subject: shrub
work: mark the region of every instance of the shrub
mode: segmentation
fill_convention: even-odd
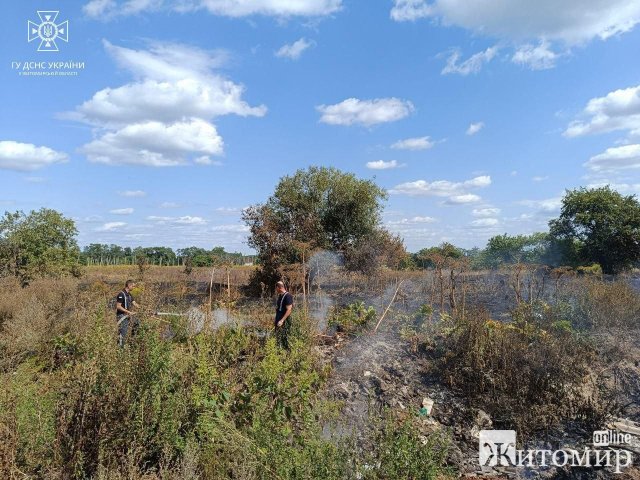
[[[585,340],[572,329],[570,320],[565,317],[566,309],[541,303],[529,304],[523,303],[512,312],[512,322],[504,323],[490,319],[486,311],[479,310],[464,318],[454,318],[441,327],[444,337],[439,352],[441,375],[446,382],[469,398],[472,403],[483,403],[482,408],[488,411],[498,425],[514,427],[525,433],[548,428],[561,420],[575,417],[587,400],[582,389],[587,379],[589,364],[593,361],[595,352]]]
[[[342,308],[334,307],[329,317],[328,324],[331,326],[335,326],[344,331],[348,332],[352,332],[366,325],[376,317],[376,310],[373,306],[366,307],[364,302],[356,302]]]

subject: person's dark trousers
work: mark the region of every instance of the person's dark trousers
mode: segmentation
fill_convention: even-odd
[[[276,323],[275,328],[275,333],[277,344],[280,347],[289,350],[289,342],[290,324],[290,320],[287,318],[281,327],[278,327]]]
[[[132,319],[128,315],[123,315],[118,317],[118,343],[119,347],[123,348],[128,336],[133,336],[137,331],[139,324],[137,319]]]

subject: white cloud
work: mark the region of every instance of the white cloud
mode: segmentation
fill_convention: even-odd
[[[448,58],[445,66],[441,72],[443,74],[451,74],[453,73],[465,76],[474,73],[478,73],[484,64],[490,62],[496,55],[498,51],[498,47],[494,46],[475,54],[463,62],[459,62],[461,55],[460,50],[454,50]]]
[[[148,216],[147,220],[155,222],[158,225],[170,225],[179,226],[200,225],[204,225],[208,222],[201,217],[195,216],[188,216],[175,217],[165,216]]]
[[[471,225],[475,227],[489,227],[498,225],[499,221],[498,219],[494,218],[483,218],[481,219],[475,220],[471,222]]]
[[[146,192],[145,192],[141,190],[128,190],[126,191],[120,191],[117,193],[121,196],[126,197],[133,197],[133,198],[146,196]]]
[[[235,232],[242,233],[247,232],[251,229],[246,225],[234,224],[229,224],[227,225],[219,225],[211,227],[210,231],[217,232]]]
[[[473,216],[482,217],[491,217],[499,214],[501,210],[498,208],[492,208],[486,207],[488,208],[482,208],[474,209],[472,210],[472,214]]]
[[[555,197],[547,199],[539,200],[525,200],[517,202],[518,204],[522,205],[539,210],[540,212],[547,213],[553,213],[559,211],[561,207],[562,203],[562,197]]]
[[[514,54],[511,59],[513,62],[534,70],[543,70],[553,68],[555,65],[559,55],[551,50],[548,41],[542,40],[537,46],[530,44],[526,44],[519,47]]]
[[[387,222],[387,224],[391,226],[398,225],[405,225],[422,224],[433,223],[437,221],[435,218],[427,216],[416,216],[411,218],[404,218],[400,220]]]
[[[532,181],[537,182],[541,182],[546,180],[549,179],[549,176],[534,176],[533,178],[532,176]]]
[[[486,187],[490,185],[491,184],[491,180],[490,176],[486,175],[481,175],[483,176],[477,176],[470,180],[464,182],[463,185],[466,187]]]
[[[462,194],[460,195],[454,195],[450,197],[446,200],[445,204],[454,205],[466,204],[479,202],[481,199],[481,197],[475,194]]]
[[[217,207],[214,211],[224,214],[236,214],[241,212],[245,209],[244,208],[232,207]]]
[[[194,159],[194,163],[201,165],[208,165],[221,166],[224,164],[220,161],[211,159],[208,155],[203,155],[205,156],[201,156]]]
[[[634,144],[617,147],[608,148],[602,153],[594,156],[583,165],[592,171],[598,173],[605,172],[616,172],[621,170],[640,169],[640,144]]]
[[[115,0],[92,0],[83,7],[84,13],[90,17],[102,19],[109,19],[119,15],[123,16],[136,14],[145,11],[172,10],[181,12],[205,10],[215,15],[234,17],[241,17],[255,15],[261,15],[279,17],[316,17],[327,16],[340,10],[342,6],[341,0],[201,0],[128,0],[116,2]]]
[[[208,223],[203,218],[195,216],[184,216],[176,219],[175,219],[174,223],[178,224],[179,225],[202,225]]]
[[[104,232],[112,231],[115,230],[120,229],[128,224],[124,222],[108,222],[97,228],[96,227],[95,231]]]
[[[114,209],[109,211],[109,213],[117,215],[129,215],[134,213],[134,209],[132,208],[122,208],[120,209]]]
[[[164,209],[168,209],[179,208],[181,205],[175,202],[162,202],[159,207]]]
[[[371,126],[377,124],[396,121],[401,119],[407,116],[414,111],[414,107],[411,102],[391,97],[393,98],[382,98],[370,100],[360,100],[356,98],[350,98],[345,100],[340,103],[332,105],[322,105],[315,107],[322,115],[320,121],[324,123],[335,125],[348,125],[358,124],[366,126]]]
[[[471,136],[477,134],[484,126],[484,122],[478,122],[476,123],[471,123],[468,128],[466,132],[467,135]]]
[[[277,51],[275,53],[276,56],[282,58],[288,58],[292,60],[298,60],[301,56],[303,52],[313,45],[313,42],[310,42],[303,38],[300,39],[291,44],[287,44],[283,46]]]
[[[392,194],[399,194],[411,196],[425,196],[448,197],[446,204],[454,205],[477,202],[481,200],[479,196],[468,191],[471,189],[488,187],[491,183],[491,178],[488,176],[481,176],[462,182],[453,182],[445,180],[441,180],[430,182],[422,180],[400,184],[388,191]]]
[[[429,136],[422,136],[424,137],[407,138],[409,139],[400,140],[391,145],[391,149],[416,150],[422,150],[429,149],[433,147],[435,143],[431,141]]]
[[[191,162],[204,165],[221,164],[211,159],[211,155],[222,155],[224,143],[210,119],[223,115],[262,116],[267,112],[264,106],[252,107],[242,100],[244,88],[214,73],[214,69],[225,62],[225,54],[207,51],[179,44],[151,42],[147,50],[136,50],[115,46],[105,41],[105,49],[118,65],[132,73],[136,81],[117,88],[107,88],[100,91],[73,111],[62,116],[96,126],[97,138],[80,149],[91,161],[111,165],[131,164],[157,167],[183,165]]]
[[[222,155],[223,149],[223,141],[212,124],[200,119],[193,119],[168,125],[152,121],[128,125],[119,130],[105,133],[102,137],[83,146],[80,150],[92,162],[110,165],[121,165],[125,164],[158,167],[185,165],[193,153],[200,154]]]
[[[398,21],[414,20],[424,17],[431,17],[441,21],[445,25],[461,27],[487,36],[519,42],[534,39],[546,39],[550,41],[560,41],[569,45],[573,45],[585,42],[597,37],[605,39],[617,34],[629,31],[640,21],[640,3],[636,1],[621,0],[540,0],[533,2],[529,0],[471,0],[467,1],[453,0],[435,0],[429,4],[426,0],[394,0],[393,19]]]
[[[220,55],[180,44],[151,43],[148,50],[136,50],[116,46],[104,41],[105,49],[120,67],[130,71],[139,80],[117,88],[106,88],[95,93],[92,98],[63,116],[95,125],[118,126],[124,124],[152,120],[167,122],[180,120],[186,117],[210,118],[230,114],[245,116],[263,116],[266,112],[265,106],[251,107],[241,99],[245,88],[213,73],[213,69],[221,64]]]
[[[391,11],[390,15],[393,20],[398,21],[414,21],[418,19],[431,16],[434,12],[432,7],[423,0],[394,0],[394,6]]]
[[[370,169],[382,170],[389,169],[393,169],[402,166],[395,160],[387,161],[379,160],[377,161],[371,161],[366,163],[366,167]]]
[[[0,141],[0,169],[5,169],[23,171],[32,171],[57,163],[62,163],[68,161],[68,156],[64,153],[56,151],[48,147],[44,146],[39,147],[32,144],[9,141]]]
[[[602,97],[597,97],[589,100],[583,112],[583,116],[589,117],[586,121],[579,120],[573,121],[563,133],[568,137],[573,137],[597,133],[603,133],[612,131],[625,130],[629,131],[631,135],[640,136],[640,85],[633,87],[613,91]]]

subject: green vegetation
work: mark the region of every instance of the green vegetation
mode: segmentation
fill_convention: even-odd
[[[563,248],[565,262],[597,263],[601,266],[604,273],[617,273],[630,267],[640,260],[640,204],[634,195],[625,196],[607,187],[589,189],[583,188],[567,192],[562,202],[562,210],[559,218],[550,222],[551,235]]]
[[[364,302],[355,302],[345,307],[334,307],[329,316],[328,324],[331,326],[335,326],[346,332],[353,332],[369,324],[372,320],[376,318],[376,310],[373,306],[366,307]]]
[[[132,265],[137,264],[140,258],[144,258],[148,264],[161,266],[184,265],[190,262],[192,267],[208,267],[220,264],[242,265],[253,261],[253,256],[246,256],[236,252],[232,253],[228,252],[222,247],[215,247],[210,250],[198,247],[188,247],[174,251],[168,247],[123,247],[113,244],[90,244],[82,249],[80,260],[85,265]]]
[[[363,270],[370,265],[377,266],[379,261],[383,259],[388,244],[394,252],[398,248],[405,250],[400,241],[381,228],[380,221],[383,201],[388,195],[372,181],[358,179],[353,175],[333,168],[311,167],[307,170],[299,170],[294,175],[282,177],[274,193],[265,203],[252,206],[243,212],[243,219],[250,229],[248,244],[258,252],[258,262],[261,267],[256,280],[268,284],[281,277],[282,266],[303,263],[310,253],[319,249],[344,253],[350,260],[349,265],[356,269]]]
[[[426,445],[411,421],[389,416],[370,440],[383,443],[364,454],[351,438],[323,436],[322,427],[338,422],[340,405],[319,395],[331,370],[320,362],[307,328],[293,329],[290,352],[278,348],[273,338],[265,339],[255,333],[255,328],[225,326],[194,335],[182,334],[167,338],[164,324],[143,316],[141,332],[122,349],[116,347],[114,322],[99,289],[81,290],[76,299],[77,281],[54,282],[41,279],[28,288],[0,293],[0,316],[5,320],[0,332],[0,477],[139,479],[336,479],[404,479],[409,471],[414,478],[442,478],[446,444],[438,438],[429,439]],[[139,301],[152,306],[154,291],[149,286],[139,293]],[[300,315],[293,320],[301,326],[307,321]]]
[[[31,211],[28,215],[20,211],[13,213],[6,212],[0,220],[0,276],[8,275],[17,277],[24,287],[35,278],[43,276],[61,276],[67,274],[79,274],[77,259],[79,252],[75,238],[77,232],[74,221],[66,218],[54,210],[43,208],[37,211]]]

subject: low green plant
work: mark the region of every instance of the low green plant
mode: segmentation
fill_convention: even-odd
[[[353,332],[366,325],[376,317],[376,310],[373,306],[366,307],[364,302],[355,302],[345,307],[334,307],[330,314],[328,324],[331,326],[335,326],[347,332]]]
[[[419,426],[420,419],[413,417],[399,418],[387,412],[377,422],[369,440],[370,448],[365,451],[362,459],[358,462],[360,478],[367,480],[399,479],[420,480],[455,478],[454,470],[445,466],[449,445],[449,439],[441,432],[421,433]]]

